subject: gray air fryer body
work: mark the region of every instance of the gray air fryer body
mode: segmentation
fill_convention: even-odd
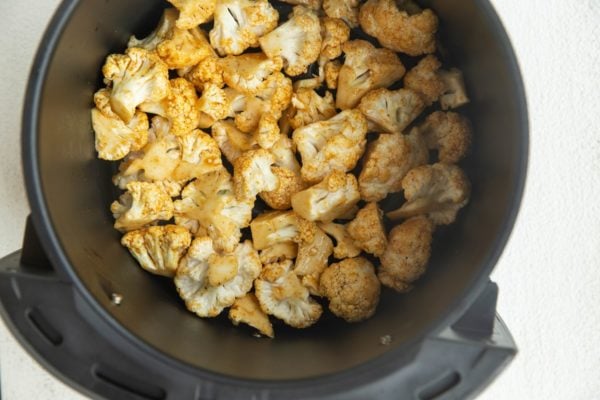
[[[332,318],[323,320],[315,328],[299,331],[278,327],[276,340],[258,339],[224,319],[201,320],[185,309],[168,280],[157,278],[140,269],[119,242],[108,207],[117,194],[111,183],[112,166],[96,158],[89,114],[92,96],[100,84],[100,68],[107,54],[122,51],[131,33],[146,34],[159,19],[162,2],[146,0],[110,1],[66,0],[57,11],[43,39],[32,71],[23,118],[23,160],[32,214],[22,250],[0,261],[0,295],[3,317],[21,342],[37,359],[67,382],[90,395],[112,398],[153,399],[395,398],[424,399],[464,397],[476,393],[513,357],[515,349],[510,336],[495,314],[496,287],[488,278],[505,244],[516,216],[524,184],[528,144],[526,105],[518,68],[506,35],[489,2],[482,0],[434,0],[425,2],[441,16],[442,56],[450,55],[449,64],[462,68],[472,102],[467,109],[475,131],[473,151],[465,166],[473,184],[472,199],[455,224],[436,233],[430,268],[411,293],[403,296],[385,290],[375,317],[361,324],[348,324]]]

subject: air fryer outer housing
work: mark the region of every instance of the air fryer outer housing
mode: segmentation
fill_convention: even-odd
[[[384,290],[377,315],[362,324],[349,324],[327,317],[314,328],[299,331],[277,326],[277,340],[260,340],[233,326],[224,318],[201,320],[185,310],[169,281],[145,274],[119,244],[119,234],[113,228],[108,206],[117,194],[110,182],[112,166],[96,159],[89,114],[92,95],[101,84],[99,69],[108,53],[122,51],[131,32],[142,35],[156,23],[162,9],[159,0],[104,1],[66,0],[57,11],[40,46],[31,75],[23,118],[23,167],[32,214],[27,224],[23,250],[0,260],[0,310],[11,331],[38,360],[60,378],[93,397],[133,399],[288,399],[292,398],[353,399],[378,398],[443,399],[471,397],[483,388],[515,354],[515,344],[500,319],[494,315],[498,287],[488,279],[512,229],[523,191],[528,148],[528,133],[525,97],[518,67],[507,37],[489,2],[482,0],[435,0],[423,2],[441,15],[442,57],[448,64],[462,68],[472,103],[466,108],[475,132],[473,152],[464,166],[473,183],[472,201],[460,214],[457,223],[436,233],[429,270],[410,294],[401,296]]]

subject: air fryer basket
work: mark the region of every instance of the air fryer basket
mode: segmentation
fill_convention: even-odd
[[[131,32],[145,34],[159,18],[162,1],[155,0],[103,1],[66,0],[62,4],[50,24],[36,58],[28,90],[23,121],[23,160],[33,224],[29,224],[21,258],[15,253],[0,262],[0,293],[4,316],[16,335],[46,366],[85,390],[111,397],[124,396],[122,380],[129,381],[127,393],[149,398],[178,398],[187,392],[192,399],[233,398],[239,388],[240,398],[308,397],[330,395],[367,387],[382,395],[385,384],[390,396],[397,395],[389,378],[412,363],[422,369],[441,360],[451,364],[483,359],[482,350],[506,349],[464,394],[483,384],[515,351],[509,336],[497,319],[494,326],[496,286],[489,283],[489,275],[506,242],[515,219],[523,190],[528,147],[526,103],[518,67],[506,35],[490,4],[485,0],[423,1],[440,15],[443,52],[449,64],[462,68],[472,103],[466,108],[474,127],[474,147],[465,167],[473,183],[472,201],[460,214],[457,223],[436,233],[433,254],[428,271],[409,295],[399,295],[385,289],[376,316],[362,324],[348,324],[330,317],[309,330],[296,331],[277,326],[277,340],[259,340],[223,319],[201,320],[185,309],[168,280],[157,278],[141,270],[120,243],[107,207],[116,195],[110,179],[111,166],[96,159],[89,114],[92,96],[100,84],[99,69],[108,53],[122,51]],[[447,374],[440,368],[440,382],[453,386],[467,380],[463,373]],[[493,328],[508,335],[506,342],[491,340]],[[423,348],[433,340],[441,346],[430,356]],[[459,343],[458,348],[442,344]]]

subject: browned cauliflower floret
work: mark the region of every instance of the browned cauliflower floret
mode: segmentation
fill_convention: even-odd
[[[270,338],[274,338],[274,333],[272,325],[268,317],[261,308],[257,298],[254,293],[249,293],[244,296],[235,300],[235,301],[229,310],[229,318],[236,327],[241,323],[246,324],[254,328],[261,334]]]
[[[165,226],[154,226],[126,233],[121,240],[121,244],[128,248],[143,269],[154,274],[169,277],[173,277],[181,259],[184,255],[191,243],[191,235],[188,230],[182,227],[174,225],[167,225]]]
[[[221,88],[225,85],[223,75],[222,59],[215,56],[208,57],[198,63],[198,64],[188,71],[184,72],[184,77],[189,81],[200,91],[204,91],[206,85],[211,84]]]
[[[232,121],[226,120],[216,122],[212,127],[211,134],[217,143],[222,153],[230,163],[234,163],[237,158],[241,156],[244,152],[259,148],[253,135],[245,133],[239,130]]]
[[[319,288],[319,280],[322,273],[328,265],[328,260],[333,251],[333,242],[314,222],[310,222],[299,218],[298,253],[294,269],[294,273],[300,277],[302,283],[309,291],[312,295],[321,296]]]
[[[320,223],[318,225],[322,230],[335,239],[336,244],[333,250],[333,254],[335,258],[341,260],[347,258],[351,258],[360,255],[361,249],[356,246],[352,237],[348,234],[346,226],[331,222],[326,224]]]
[[[297,147],[302,159],[302,166],[301,171],[303,179],[311,183],[318,182],[333,171],[347,172],[354,168],[363,154],[366,146],[367,123],[363,114],[357,110],[346,110],[327,120],[309,124],[294,131],[293,140]]]
[[[280,167],[285,168],[299,175],[301,167],[298,161],[295,156],[295,147],[293,141],[289,138],[287,136],[281,135],[279,139],[269,151],[274,155],[275,159],[275,165]]]
[[[346,225],[346,230],[352,238],[357,246],[366,252],[379,257],[385,250],[387,243],[386,234],[382,219],[383,213],[375,202],[371,202],[359,211],[354,219]]]
[[[289,4],[296,5],[300,5],[308,7],[315,10],[319,10],[321,7],[322,0],[280,0],[282,1]]]
[[[454,68],[449,71],[441,71],[440,73],[446,89],[440,98],[440,105],[443,110],[454,109],[468,103],[469,99],[466,93],[465,85],[462,73],[459,69]]]
[[[350,29],[342,19],[325,17],[321,21],[321,26],[322,42],[320,56],[320,60],[327,61],[335,59],[342,55],[342,45],[348,41],[350,36]]]
[[[262,149],[251,150],[244,153],[234,161],[234,174],[233,181],[236,198],[240,201],[254,202],[258,193],[265,191],[271,191],[277,189],[279,182],[278,178],[273,172],[271,168],[274,163],[274,158],[272,154],[266,150]]]
[[[471,127],[469,121],[464,117],[458,114],[451,112],[445,112],[437,111],[428,116],[423,124],[418,127],[419,132],[424,138],[429,149],[434,149],[438,151],[438,158],[440,162],[450,164],[457,163],[464,157],[468,150],[471,142]]]
[[[296,91],[292,97],[291,101],[293,112],[290,120],[291,128],[296,129],[309,124],[329,119],[337,114],[335,107],[333,95],[328,91],[323,98],[317,92],[311,89],[301,88]]]
[[[285,67],[285,71],[288,75],[293,76],[301,75],[307,71],[309,65],[315,62],[319,57],[322,42],[320,21],[315,11],[302,6],[295,6],[288,20],[271,32],[259,39],[260,45],[265,54],[272,59],[278,57],[282,57]]]
[[[323,10],[328,17],[342,19],[350,28],[354,28],[358,27],[359,21],[359,7],[360,5],[359,0],[323,0]]]
[[[179,14],[175,8],[169,8],[164,10],[163,14],[156,29],[146,37],[144,39],[138,40],[135,36],[131,36],[128,43],[128,47],[138,47],[150,51],[155,50],[159,43],[167,39],[176,23]]]
[[[287,260],[279,264],[271,264],[266,266],[263,270],[260,278],[255,281],[255,293],[263,310],[268,314],[272,315],[282,320],[287,324],[296,328],[306,328],[316,323],[322,313],[322,308],[315,300],[311,298],[308,289],[302,285],[301,281],[292,269],[293,265],[292,261]]]
[[[157,221],[162,220],[170,220],[173,216],[174,206],[171,198],[162,185],[154,183],[140,182],[132,182],[127,185],[127,192],[120,196],[119,200],[112,203],[110,208],[113,215],[116,220],[114,226],[119,231],[126,232],[138,229]]]
[[[204,132],[197,129],[178,137],[181,151],[181,157],[177,166],[172,175],[173,181],[188,181],[195,178],[199,178],[206,173],[217,171],[222,168],[222,160],[218,145],[212,137]]]
[[[396,0],[369,0],[361,7],[359,17],[360,25],[366,33],[377,38],[381,45],[394,51],[405,53],[412,56],[416,56],[435,52],[436,46],[435,37],[438,27],[438,18],[431,9],[420,10],[411,0],[401,2],[400,10]],[[411,3],[406,6],[405,3]]]
[[[405,72],[405,68],[395,53],[387,49],[376,48],[369,42],[362,40],[355,40],[344,43],[343,48],[346,57],[344,64],[339,71],[336,107],[344,110],[356,107],[364,95],[372,90],[389,86],[401,78]]]
[[[340,71],[342,66],[341,62],[337,61],[328,61],[324,66],[324,77],[327,88],[331,90],[337,89],[338,83],[338,79]]]
[[[110,95],[110,105],[113,111],[127,124],[135,117],[137,106],[145,102],[158,102],[167,97],[170,91],[167,66],[155,53],[139,48],[128,48],[124,54],[113,54],[108,56],[102,70],[106,83],[111,84],[112,88]]]
[[[247,241],[237,244],[231,252],[223,254],[217,252],[210,238],[202,237],[194,240],[186,255],[182,260],[177,270],[174,282],[180,296],[185,302],[187,308],[201,317],[214,317],[220,314],[224,308],[231,306],[237,298],[243,297],[252,289],[253,281],[259,276],[262,265],[251,241]]]
[[[175,211],[175,222],[179,225],[185,226],[197,236],[205,233],[212,239],[216,249],[228,252],[232,251],[240,240],[241,236],[241,229],[247,227],[250,223],[253,203],[247,202],[240,202],[236,200],[231,177],[225,169],[221,168],[217,171],[205,174],[189,184],[183,189],[180,200],[174,201]]]
[[[298,245],[293,242],[284,242],[275,244],[265,249],[260,251],[260,259],[263,264],[268,264],[275,263],[287,260],[295,259],[297,255],[298,251]]]
[[[418,132],[414,132],[409,135],[403,135],[399,133],[391,134],[380,134],[376,140],[369,144],[363,163],[363,168],[358,179],[361,196],[364,201],[381,201],[390,193],[402,191],[402,180],[409,170],[417,166],[427,163],[429,155],[425,144]]]
[[[470,184],[464,172],[456,165],[438,163],[433,165],[420,166],[409,171],[402,181],[402,185],[407,202],[400,208],[387,214],[388,218],[395,219],[408,218],[419,215],[427,215],[436,225],[448,225],[455,221],[458,211],[468,203],[470,192]]]
[[[257,129],[254,134],[256,141],[261,148],[265,149],[269,149],[273,147],[278,141],[280,137],[280,129],[278,123],[278,118],[272,114],[267,112],[261,115]]]
[[[190,29],[196,27],[201,24],[208,22],[212,19],[215,12],[215,6],[218,0],[168,0],[171,4],[179,10],[179,17],[176,23],[178,28],[183,29]]]
[[[273,174],[278,178],[278,185],[276,189],[271,191],[264,191],[260,193],[261,199],[271,208],[277,210],[287,210],[291,208],[291,199],[294,194],[305,189],[307,184],[302,179],[299,174],[295,173],[289,169],[276,166],[271,167]]]
[[[416,93],[407,89],[400,89],[393,91],[383,88],[381,88],[370,92],[361,99],[359,107],[360,111],[377,127],[389,133],[402,133],[421,113],[425,107],[422,98]]]
[[[156,51],[162,60],[167,64],[170,69],[183,69],[193,67],[203,60],[209,57],[215,57],[215,53],[209,42],[204,31],[198,27],[187,29],[181,29],[175,26],[166,39],[157,45]]]
[[[275,29],[277,25],[279,14],[267,0],[220,0],[216,6],[214,27],[210,32],[210,41],[214,48],[222,55],[238,55],[242,53],[250,47],[257,47],[259,38]]]
[[[280,211],[273,211],[264,213],[255,218],[250,224],[251,231],[254,245],[257,250],[263,250],[281,243],[288,243],[297,242],[299,237],[299,219],[298,215],[291,211],[284,212]]]
[[[374,267],[368,260],[362,257],[346,259],[338,263],[333,264],[323,272],[320,281],[321,290],[329,301],[329,309],[337,316],[344,319],[348,322],[359,322],[369,318],[373,315],[379,302],[380,292],[380,283],[376,276]]]
[[[281,70],[282,66],[282,61],[278,58],[273,59],[267,58],[264,53],[250,53],[237,56],[229,56],[221,60],[221,64],[223,68],[223,77],[226,84],[236,90],[246,94],[256,94],[263,86],[267,78],[272,74]]]
[[[125,123],[120,117],[113,112],[109,104],[110,98],[110,91],[107,89],[102,89],[95,94],[94,99],[97,106],[91,111],[92,120],[92,124],[95,134],[95,146],[99,158],[112,161],[121,159],[128,155],[130,152],[139,150],[145,146],[148,140],[148,133],[149,125],[147,115],[142,112],[136,111],[129,123]]]
[[[292,196],[292,204],[294,211],[304,218],[310,221],[314,221],[329,222],[346,213],[354,207],[360,198],[357,181],[355,177],[351,174],[345,174],[339,171],[334,171],[320,183],[311,187]]]
[[[380,258],[381,264],[379,268],[378,275],[379,279],[383,285],[391,288],[401,293],[409,291],[412,287],[412,283],[418,279],[425,271],[427,263],[430,258],[432,237],[434,229],[434,225],[430,220],[425,217],[416,217],[406,221],[392,229],[389,235],[387,248]]]

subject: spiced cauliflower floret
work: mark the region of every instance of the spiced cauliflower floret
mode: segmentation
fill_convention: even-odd
[[[422,98],[416,93],[407,89],[400,89],[393,91],[383,88],[371,91],[361,99],[359,106],[359,110],[377,127],[389,133],[402,133],[421,113],[425,107]]]
[[[401,293],[409,291],[412,287],[412,283],[418,279],[425,271],[430,256],[432,237],[434,230],[434,225],[428,218],[420,216],[410,219],[392,229],[389,234],[387,247],[380,259],[381,264],[379,268],[378,275],[379,279],[383,285],[391,288]]]
[[[428,116],[423,124],[418,127],[419,132],[424,138],[429,149],[434,149],[438,151],[438,158],[440,162],[450,164],[459,162],[465,155],[470,147],[471,139],[471,127],[468,119],[456,113],[437,111]]]
[[[168,0],[171,4],[179,10],[179,17],[176,23],[178,28],[183,29],[188,29],[196,27],[201,24],[208,22],[212,20],[217,0]]]
[[[417,166],[427,163],[429,155],[425,144],[418,132],[414,131],[409,136],[398,133],[390,134],[380,134],[376,140],[369,144],[363,162],[363,168],[358,179],[361,198],[366,201],[381,201],[390,193],[395,193],[402,190],[402,181],[408,171]]]
[[[356,107],[363,96],[372,90],[389,86],[401,78],[405,72],[405,68],[395,53],[388,49],[376,48],[369,42],[362,40],[355,40],[344,43],[343,48],[345,55],[345,61],[339,72],[336,102],[336,107],[344,110]]]
[[[276,189],[269,191],[264,191],[260,193],[261,199],[271,208],[275,210],[287,210],[291,208],[291,199],[293,195],[305,189],[306,188],[306,184],[299,174],[295,173],[289,169],[276,166],[272,166],[271,169],[273,174],[277,177],[278,185]]]
[[[303,286],[299,278],[293,271],[293,261],[287,260],[281,263],[267,265],[263,270],[259,279],[255,280],[255,293],[263,310],[268,314],[272,315],[282,320],[287,324],[296,328],[306,328],[316,323],[322,313],[322,307],[311,297],[307,288]]]
[[[321,8],[322,0],[280,0],[282,1],[289,4],[296,5],[300,5],[308,7],[314,10],[318,10]]]
[[[328,260],[333,251],[333,241],[313,222],[307,221],[300,218],[298,227],[299,233],[297,238],[298,246],[298,253],[294,269],[294,273],[300,277],[303,285],[309,290],[310,294],[317,296],[321,296],[319,285],[319,280],[322,273],[328,265]]]
[[[284,242],[282,243],[278,243],[265,249],[260,251],[260,259],[263,264],[267,264],[279,262],[287,260],[295,259],[297,255],[298,251],[298,245],[293,242]]]
[[[345,174],[339,171],[334,171],[320,183],[300,192],[296,193],[292,198],[292,204],[294,211],[304,218],[310,221],[314,221],[329,222],[345,214],[354,207],[360,198],[357,181],[355,177],[351,174]]]
[[[320,60],[324,60],[329,61],[339,57],[342,55],[342,46],[349,40],[350,34],[350,29],[342,19],[325,17],[321,19],[322,33],[322,42],[320,56]]]
[[[205,85],[202,94],[197,103],[198,110],[205,115],[204,120],[209,122],[202,125],[210,124],[211,127],[216,121],[225,119],[231,114],[231,103],[226,91],[211,83]]]
[[[127,248],[135,258],[143,269],[154,274],[169,277],[173,277],[181,259],[184,255],[191,243],[191,235],[187,229],[174,225],[167,225],[163,226],[154,226],[129,232],[124,235],[121,240],[121,244]]]
[[[377,256],[381,256],[385,250],[387,243],[386,234],[382,219],[383,213],[379,208],[375,202],[371,202],[361,209],[353,220],[346,225],[346,229],[348,233],[354,241],[354,244],[366,252]]]
[[[277,27],[279,15],[277,11],[267,0],[224,0],[218,2],[215,12],[215,21],[214,26],[209,35],[211,44],[222,56],[227,55],[238,55],[242,53],[250,47],[257,47],[259,38],[270,32]]]
[[[311,89],[301,88],[296,91],[292,97],[291,102],[293,112],[290,121],[291,129],[297,129],[301,127],[312,123],[330,119],[337,114],[335,107],[333,95],[329,92],[325,92],[325,96],[321,97],[315,90]]]
[[[99,158],[113,161],[121,159],[128,155],[130,152],[139,150],[145,146],[148,140],[148,133],[149,125],[147,116],[144,112],[137,111],[127,124],[116,114],[112,110],[109,104],[110,100],[110,91],[107,89],[102,89],[93,96],[97,107],[91,110],[92,124],[95,135],[95,146]]]
[[[291,76],[297,76],[306,72],[309,65],[315,62],[319,58],[322,40],[321,35],[321,28],[319,19],[315,11],[302,6],[295,6],[288,20],[272,31],[259,39],[260,45],[265,54],[272,59],[279,57],[283,58],[286,73]]]
[[[199,178],[207,173],[220,170],[222,166],[221,154],[217,143],[211,136],[200,130],[196,129],[188,133],[177,138],[179,142],[181,151],[181,157],[179,162],[171,177],[175,181],[188,181],[195,178]]]
[[[470,192],[470,184],[464,172],[456,165],[438,163],[437,164],[421,166],[413,169],[407,173],[402,182],[406,203],[400,208],[387,214],[388,218],[395,219],[408,218],[419,215],[426,215],[437,225],[448,225],[455,221],[458,211],[468,203]]]
[[[282,243],[288,243],[297,242],[299,237],[299,216],[291,211],[273,211],[264,213],[253,219],[250,225],[254,245],[257,250],[263,250]]]
[[[335,239],[336,244],[333,250],[333,254],[336,259],[343,260],[341,259],[356,257],[361,253],[361,249],[356,246],[352,237],[348,234],[347,227],[343,225],[331,222],[326,224],[322,223],[318,224],[319,228]]]
[[[362,257],[346,259],[338,263],[333,264],[323,272],[320,281],[320,288],[329,301],[329,309],[337,316],[344,319],[348,322],[359,322],[369,318],[375,313],[380,298],[380,283],[376,276],[374,267],[368,260]]]
[[[253,281],[259,276],[262,266],[257,253],[250,241],[237,244],[230,253],[219,253],[213,246],[211,239],[207,237],[195,238],[186,255],[182,260],[177,270],[174,282],[180,296],[185,302],[187,308],[201,317],[214,317],[218,315],[227,307],[231,306],[237,298],[243,297],[252,289]]]
[[[261,309],[260,304],[254,293],[249,293],[235,300],[229,311],[228,317],[236,327],[241,323],[243,323],[257,330],[260,334],[270,338],[274,338],[274,331],[267,314]]]
[[[239,130],[232,121],[228,120],[215,122],[212,126],[211,134],[217,143],[222,153],[230,163],[234,163],[236,159],[240,157],[244,152],[259,148],[253,135],[245,133]]]
[[[463,76],[461,71],[455,68],[454,68],[449,71],[441,71],[440,73],[446,89],[440,98],[440,105],[443,110],[454,109],[466,104],[469,103],[469,99],[467,95]]]
[[[269,150],[273,155],[275,159],[275,165],[289,170],[299,175],[301,168],[300,164],[296,158],[295,153],[295,147],[293,142],[288,136],[281,135],[277,142]]]
[[[126,124],[130,123],[136,114],[136,107],[145,102],[158,102],[167,97],[170,91],[167,66],[155,53],[139,48],[128,48],[124,54],[113,54],[108,56],[102,70],[106,83],[112,85],[110,96],[110,105],[112,109]]]
[[[223,77],[223,68],[221,58],[215,56],[211,56],[204,59],[189,70],[184,70],[183,76],[196,87],[197,90],[204,91],[206,85],[211,84],[216,86],[221,89],[225,84]]]
[[[127,185],[127,192],[120,196],[119,200],[112,203],[110,208],[114,218],[116,219],[114,226],[119,231],[126,232],[138,229],[157,221],[162,220],[170,220],[173,216],[174,207],[170,196],[160,184],[144,182],[132,182]]]
[[[333,90],[337,89],[338,83],[339,74],[342,66],[341,62],[335,60],[327,62],[324,66],[324,78],[326,85],[328,89]]]
[[[359,110],[346,110],[327,120],[309,124],[294,131],[293,140],[301,156],[303,164],[301,170],[302,177],[308,182],[318,182],[333,171],[339,171],[346,172],[352,170],[356,165],[364,152],[366,144],[367,125],[366,118]]]
[[[244,153],[234,161],[234,174],[233,181],[236,198],[240,201],[248,201],[254,203],[258,193],[265,191],[271,191],[277,189],[279,182],[278,178],[273,172],[271,168],[274,163],[274,158],[272,154],[266,150],[263,149],[251,150]]]
[[[131,36],[128,42],[128,47],[138,47],[150,51],[155,50],[159,43],[167,39],[173,28],[176,24],[178,17],[178,11],[174,8],[169,8],[164,10],[161,18],[155,30],[146,37],[142,39],[138,39],[134,36]]]
[[[175,26],[169,34],[166,39],[159,43],[156,48],[156,52],[170,69],[185,69],[193,67],[203,60],[210,57],[215,57],[215,53],[209,42],[204,31],[198,27],[187,29],[181,29]]]
[[[350,28],[354,28],[358,27],[359,21],[359,9],[360,5],[359,0],[323,0],[323,9],[326,15],[331,18],[338,18],[343,20]]]
[[[275,72],[279,72],[282,68],[282,62],[280,58],[270,59],[263,53],[248,53],[237,56],[229,56],[222,59],[221,64],[223,68],[223,77],[225,82],[228,86],[245,94],[254,94],[261,89],[268,77]]]
[[[438,18],[432,10],[428,9],[422,10],[410,0],[404,0],[400,2],[393,0],[369,0],[360,8],[359,19],[360,25],[366,33],[378,39],[379,43],[383,46],[397,52],[402,52],[412,56],[416,56],[435,52],[436,48],[435,35],[438,28]]]

